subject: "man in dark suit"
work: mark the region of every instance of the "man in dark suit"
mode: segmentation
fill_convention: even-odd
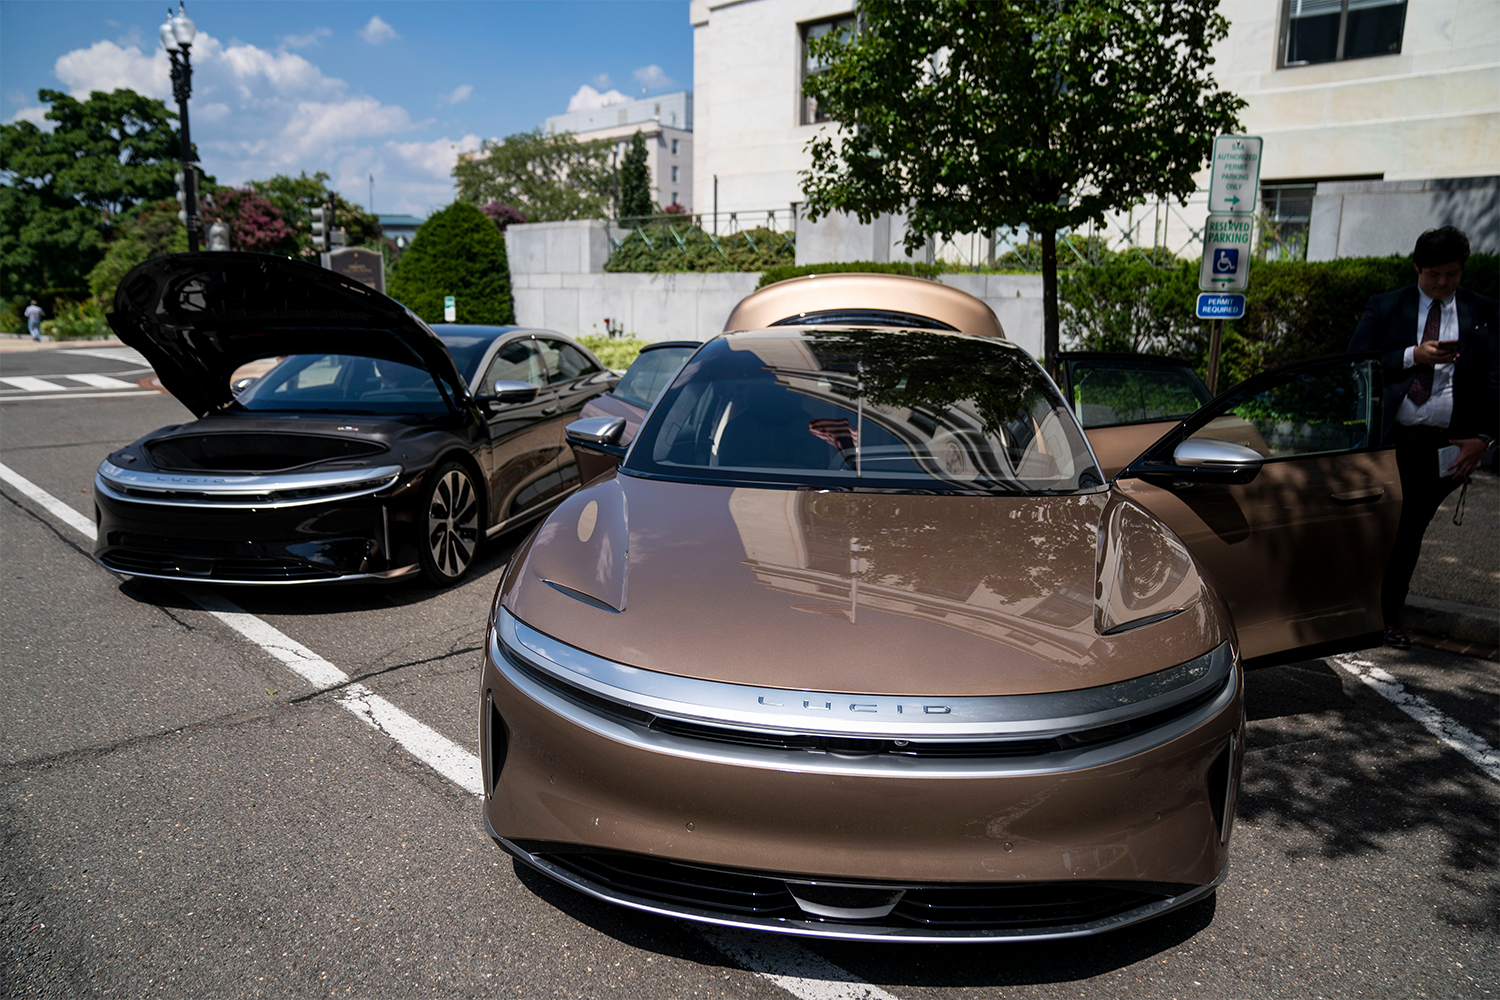
[[[1382,584],[1382,609],[1385,645],[1406,649],[1411,641],[1400,627],[1400,617],[1427,526],[1445,497],[1474,471],[1500,431],[1500,403],[1497,399],[1497,301],[1458,287],[1470,249],[1467,237],[1452,225],[1422,233],[1413,252],[1417,285],[1373,297],[1350,342],[1349,351],[1380,351],[1383,372],[1382,429],[1384,444],[1395,447],[1402,490],[1402,512]]]

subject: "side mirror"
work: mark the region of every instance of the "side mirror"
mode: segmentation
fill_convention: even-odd
[[[626,426],[625,417],[592,417],[578,420],[567,425],[565,429],[566,438],[570,444],[577,444],[622,456],[626,449],[620,445],[619,441]]]
[[[231,391],[237,396],[260,379],[256,377],[245,377],[236,380],[231,383]]]
[[[492,394],[476,396],[474,400],[482,405],[511,405],[532,402],[539,393],[539,388],[531,383],[511,380],[496,380],[492,385]]]
[[[627,424],[624,417],[592,417],[574,421],[565,427],[565,436],[577,463],[581,482],[586,484],[616,468],[628,449],[619,443]]]
[[[1178,467],[1198,473],[1194,477],[1209,481],[1236,484],[1248,483],[1256,477],[1265,458],[1254,449],[1218,439],[1193,437],[1179,443],[1173,453],[1173,461]]]

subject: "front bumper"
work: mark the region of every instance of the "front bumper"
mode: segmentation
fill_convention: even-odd
[[[213,477],[132,473],[104,463],[94,482],[98,530],[94,556],[106,567],[128,575],[159,579],[246,585],[281,585],[397,579],[417,571],[415,518],[412,510],[420,476],[403,478],[398,466],[325,475]]]
[[[738,731],[758,734],[735,743],[664,716],[621,708],[596,685],[568,683],[535,653],[567,649],[555,640],[525,644],[524,625],[500,611],[480,685],[486,823],[497,842],[524,862],[591,895],[629,907],[712,923],[820,937],[974,941],[1079,936],[1146,919],[1203,897],[1224,878],[1243,739],[1242,679],[1233,657],[1180,688],[1191,696],[1133,730],[1105,729],[1094,742],[1058,734],[1079,717],[1043,727],[1004,723],[1005,702],[975,707],[951,698],[949,715],[974,719],[993,709],[985,738],[1013,744],[998,751],[947,733],[946,740],[977,749],[944,755],[940,731],[876,733],[818,741],[812,731],[737,723]],[[797,894],[809,882],[900,897],[890,911],[865,916],[827,915]],[[573,662],[585,681],[610,674],[597,663]],[[664,675],[633,671],[643,689],[666,677],[666,690],[682,690]],[[1061,741],[1048,748],[1037,734],[1045,729]],[[910,747],[925,742],[933,752],[913,757]],[[802,692],[808,702],[838,698]]]

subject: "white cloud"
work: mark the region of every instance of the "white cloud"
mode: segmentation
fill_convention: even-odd
[[[427,142],[387,142],[384,147],[406,164],[419,170],[433,178],[449,178],[460,153],[477,151],[481,144],[480,136],[469,134],[456,140],[445,137]]]
[[[360,36],[368,43],[376,45],[399,38],[398,33],[385,21],[377,15],[371,18],[364,28],[359,31]]]
[[[331,29],[324,26],[302,35],[289,35],[283,36],[282,41],[285,46],[292,48],[303,48],[318,44],[320,39],[331,36]]]
[[[594,87],[601,91],[612,87],[612,81],[608,73],[601,73],[592,78],[591,82]]]
[[[668,87],[673,84],[673,80],[667,76],[659,65],[652,64],[647,66],[636,69],[633,75],[638,84],[647,89],[659,89]]]
[[[158,49],[148,56],[137,45],[122,46],[112,41],[103,40],[86,49],[73,50],[58,58],[54,65],[54,73],[76,99],[85,99],[92,90],[110,91],[124,87],[156,98],[169,99],[171,94],[169,61],[166,52]]]
[[[13,124],[22,120],[30,121],[43,131],[50,133],[55,127],[55,123],[44,118],[45,113],[50,107],[43,105],[29,107],[23,107],[4,120],[4,124]]]
[[[457,87],[449,94],[443,95],[442,100],[450,105],[459,103],[471,96],[474,88],[469,84],[462,84]]]
[[[611,105],[628,102],[630,98],[617,90],[609,90],[602,93],[589,85],[585,84],[570,98],[567,111],[571,112],[597,109]]]

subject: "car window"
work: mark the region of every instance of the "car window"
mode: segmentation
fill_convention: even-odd
[[[545,364],[549,382],[553,384],[572,380],[601,370],[582,353],[571,345],[546,338],[537,338],[535,342],[539,349]]]
[[[694,346],[660,348],[642,352],[630,366],[613,392],[616,397],[643,409],[649,409],[682,365],[698,348]]]
[[[493,341],[492,337],[454,335],[450,334],[440,334],[440,338],[449,352],[464,379],[468,381],[472,380],[490,345]]]
[[[238,406],[251,411],[303,411],[336,410],[383,413],[422,412],[444,409],[446,404],[432,376],[423,369],[388,360],[348,355],[294,355],[272,369],[236,397]]]
[[[1268,383],[1260,379],[1247,384],[1244,391],[1220,403],[1210,421],[1190,436],[1223,440],[1249,447],[1270,459],[1355,451],[1370,448],[1378,441],[1377,423],[1379,395],[1375,390],[1374,363],[1368,360],[1337,360],[1310,368],[1300,368]]]
[[[1132,364],[1128,361],[1084,360],[1070,363],[1073,408],[1082,426],[1087,429],[1157,421],[1180,420],[1195,412],[1212,397],[1208,389],[1191,369],[1177,366]]]
[[[528,338],[510,341],[500,348],[492,361],[480,386],[480,394],[487,394],[495,381],[503,380],[525,382],[541,387],[547,386],[546,366],[535,341]]]
[[[1061,398],[1033,360],[1010,344],[939,333],[853,330],[726,338],[708,344],[694,356],[656,406],[624,466],[625,471],[699,482],[932,491],[1069,492],[1098,486],[1101,480],[1082,432]]]

